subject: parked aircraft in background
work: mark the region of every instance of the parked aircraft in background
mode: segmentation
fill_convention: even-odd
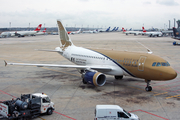
[[[15,36],[22,37],[29,35],[33,35],[40,31],[42,24],[38,24],[40,25],[33,31],[18,31],[6,32],[2,32],[1,35],[3,37],[11,37]]]
[[[115,31],[116,29],[116,28],[115,26],[112,30],[108,30],[111,32]]]
[[[79,34],[81,31],[81,29],[77,30],[79,31],[69,31],[66,33],[71,34]]]
[[[117,31],[118,31],[119,27],[118,27],[114,30]]]
[[[142,34],[142,31],[126,31],[122,26],[123,33],[127,34],[125,35],[132,34],[137,35]]]
[[[36,33],[36,35],[44,35],[46,32],[46,28],[42,31],[38,31],[40,32]]]
[[[56,52],[60,54],[67,59],[77,65],[70,65],[48,64],[42,64],[20,63],[7,63],[5,60],[5,65],[19,65],[32,66],[45,67],[72,68],[76,68],[82,75],[82,80],[84,84],[88,83],[97,86],[103,86],[106,82],[106,78],[105,74],[109,75],[113,75],[116,79],[122,79],[124,75],[145,79],[146,84],[147,82],[147,87],[144,89],[147,91],[151,91],[152,87],[150,86],[150,82],[151,80],[160,81],[165,81],[170,80],[176,78],[177,74],[175,70],[174,69],[170,67],[170,65],[167,61],[162,58],[155,55],[151,54],[152,53],[148,48],[148,53],[136,52],[119,51],[102,49],[90,49],[75,46],[68,35],[66,30],[62,24],[60,20],[57,20],[58,27],[60,40],[60,47],[56,47],[55,50],[41,50],[43,51],[47,51]]]
[[[108,32],[110,29],[110,27],[106,28],[108,29],[103,29],[97,30],[100,32]]]
[[[81,33],[97,33],[97,30],[90,30],[88,31],[84,31]]]
[[[168,36],[166,35],[172,36],[173,34],[173,30],[164,30],[166,31],[161,31],[163,35],[164,36]]]
[[[159,37],[163,35],[162,32],[155,31],[147,32],[144,27],[142,27],[143,31],[144,36],[145,35],[148,35],[150,37],[155,37],[155,36]]]
[[[174,37],[172,38],[180,40],[180,28],[177,28],[173,27],[173,33]]]
[[[1,37],[11,37],[15,36],[15,32],[2,32],[1,35]]]
[[[42,24],[38,24],[40,25],[33,31],[17,31],[15,32],[15,36],[22,37],[30,35],[33,35],[39,32],[41,28]]]

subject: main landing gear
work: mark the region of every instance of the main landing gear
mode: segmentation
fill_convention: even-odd
[[[115,79],[122,79],[124,77],[122,76],[114,76]]]
[[[146,84],[147,82],[147,87],[145,89],[147,92],[152,91],[152,87],[150,85],[151,80],[145,80]]]

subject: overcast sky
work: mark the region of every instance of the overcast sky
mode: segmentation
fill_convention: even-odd
[[[61,19],[64,25],[70,27],[89,27],[109,27],[107,26],[115,27],[113,26],[128,28],[140,29],[144,25],[147,29],[152,27],[157,28],[164,28],[164,23],[169,28],[169,20],[171,20],[171,27],[175,26],[174,25],[174,17],[176,20],[180,19],[180,0],[0,0],[0,28],[5,27],[9,27],[9,23],[11,22],[11,27],[29,27],[29,22],[31,27],[35,27],[42,23],[44,28],[44,22],[46,27],[56,27],[56,20]]]

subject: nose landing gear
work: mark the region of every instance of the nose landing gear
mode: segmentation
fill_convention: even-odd
[[[150,85],[151,80],[145,80],[146,84],[147,82],[147,87],[144,89],[148,92],[152,91],[152,87]]]

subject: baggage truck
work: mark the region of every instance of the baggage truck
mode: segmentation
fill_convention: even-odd
[[[21,97],[14,100],[15,99],[0,102],[0,120],[5,119],[22,119],[20,120],[27,119],[31,119],[37,117],[41,114],[45,113],[49,115],[51,115],[53,113],[54,107],[54,103],[50,100],[49,96],[43,93],[36,93],[32,94],[25,94],[21,95]]]

